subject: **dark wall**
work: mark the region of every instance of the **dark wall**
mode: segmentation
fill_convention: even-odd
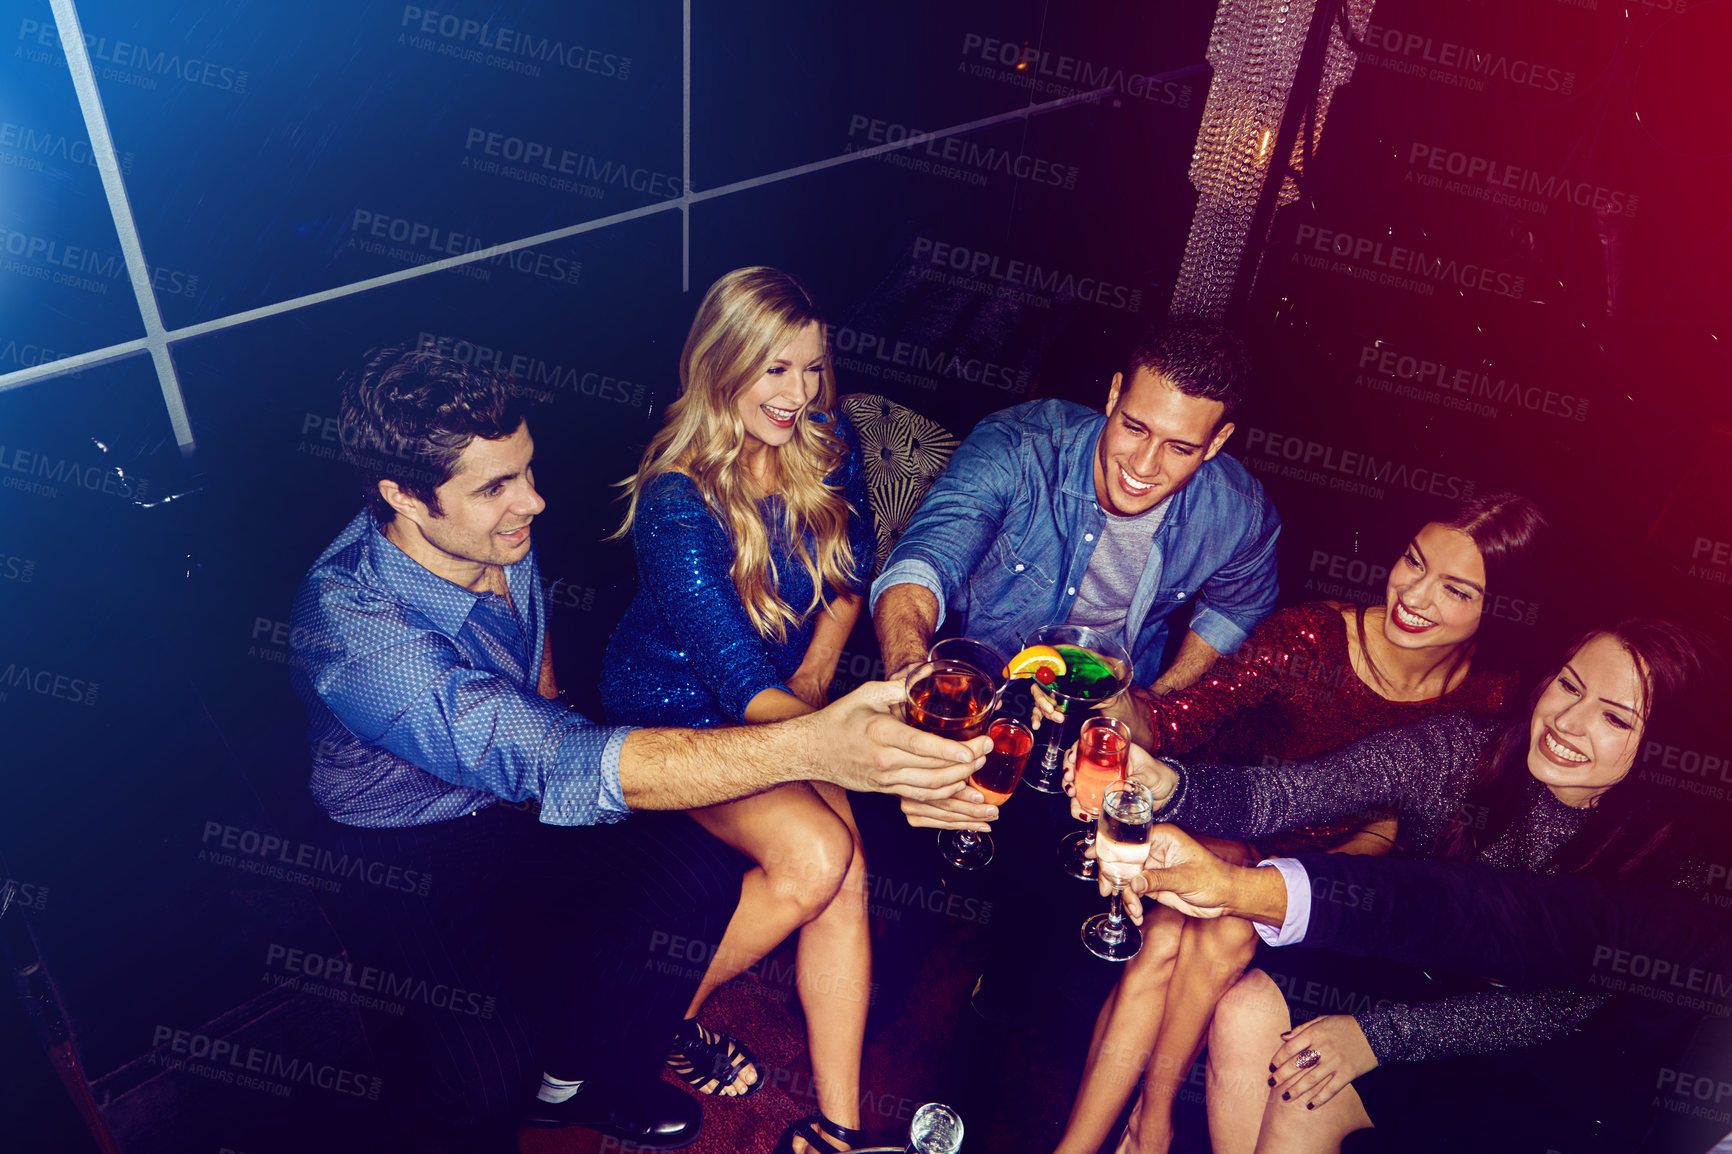
[[[0,719],[8,803],[0,808],[0,862],[31,894],[33,935],[78,1033],[87,1073],[118,1101],[162,1071],[165,1030],[213,1031],[226,1014],[302,1015],[269,1044],[368,1074],[337,1008],[272,993],[272,950],[336,947],[313,898],[326,878],[261,873],[308,828],[297,711],[286,683],[288,605],[299,576],[359,503],[336,443],[334,379],[370,345],[421,341],[503,365],[549,395],[535,426],[547,512],[539,539],[565,681],[581,687],[632,590],[628,551],[598,542],[619,515],[606,485],[626,474],[674,389],[677,351],[702,288],[739,264],[778,264],[806,278],[831,312],[841,390],[882,392],[964,432],[983,414],[1038,394],[1098,401],[1136,326],[1166,310],[1196,199],[1186,174],[1207,91],[1211,3],[692,4],[688,41],[679,3],[439,2],[78,0],[99,105],[81,106],[48,0],[18,0],[0,54]],[[1262,388],[1229,447],[1260,475],[1284,515],[1283,600],[1381,597],[1378,578],[1416,525],[1446,500],[1511,487],[1538,499],[1556,524],[1550,576],[1504,593],[1492,612],[1521,655],[1539,660],[1589,617],[1661,611],[1726,635],[1732,604],[1732,390],[1728,389],[1729,80],[1715,50],[1732,32],[1729,0],[1380,0],[1354,80],[1339,91],[1298,201],[1278,214],[1255,292],[1235,319],[1257,350]],[[129,1149],[232,1145],[244,1136],[198,1131],[198,1093],[233,1092],[189,1077],[149,1105],[114,1109]],[[1694,749],[1651,750],[1653,769],[1710,799],[1732,784],[1724,738]],[[60,1127],[56,1089],[0,1086],[0,1102]],[[89,146],[91,115],[106,118],[120,170],[107,191]],[[429,261],[547,233],[546,240],[446,271],[415,275]],[[850,152],[982,120],[986,126],[863,160]],[[129,237],[148,264],[145,310],[126,270]],[[284,1117],[337,1095],[295,1086]],[[25,1023],[10,1016],[7,1053],[31,1054]],[[1092,86],[1105,96],[1044,108]]]

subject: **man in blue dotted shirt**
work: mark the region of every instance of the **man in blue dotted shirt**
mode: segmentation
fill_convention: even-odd
[[[701,1117],[693,1100],[656,1079],[680,1013],[736,903],[744,862],[680,813],[627,814],[703,807],[799,779],[929,801],[953,797],[986,750],[911,730],[890,714],[901,687],[871,684],[813,715],[773,725],[694,731],[598,727],[557,700],[543,592],[530,532],[545,504],[534,485],[527,403],[508,377],[426,351],[375,350],[342,387],[342,439],[370,500],[310,569],[295,601],[293,683],[309,714],[313,795],[332,820],[332,837],[343,854],[415,872],[416,886],[343,889],[330,903],[355,971],[364,974],[413,1026],[423,1069],[388,1081],[417,1087],[449,1150],[515,1150],[511,1124],[545,1070],[527,1120],[536,1125],[588,1125],[649,1148],[672,1148],[695,1138]]]

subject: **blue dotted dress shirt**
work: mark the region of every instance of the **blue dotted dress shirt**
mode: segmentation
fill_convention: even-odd
[[[333,820],[366,828],[424,825],[473,813],[500,800],[539,800],[543,823],[570,826],[621,820],[628,812],[619,780],[620,749],[629,727],[602,727],[536,692],[546,635],[546,611],[535,551],[504,569],[511,597],[470,591],[431,572],[390,543],[370,510],[363,510],[320,557],[300,587],[293,610],[291,679],[308,713],[312,756],[311,793]]]

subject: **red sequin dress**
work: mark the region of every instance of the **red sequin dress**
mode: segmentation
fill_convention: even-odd
[[[1408,724],[1441,713],[1460,711],[1500,715],[1509,708],[1515,687],[1515,675],[1473,668],[1455,689],[1441,697],[1415,702],[1389,701],[1373,691],[1354,673],[1349,656],[1346,616],[1334,605],[1317,601],[1278,611],[1261,623],[1236,653],[1224,658],[1193,686],[1158,699],[1151,706],[1158,754],[1191,755],[1202,761],[1247,765],[1276,765],[1307,761],[1385,728]],[[1368,812],[1259,840],[1258,849],[1267,854],[1315,852],[1336,846],[1381,814]]]

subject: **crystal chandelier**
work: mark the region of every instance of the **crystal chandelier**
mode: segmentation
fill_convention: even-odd
[[[1281,206],[1298,197],[1297,177],[1319,139],[1332,92],[1352,77],[1356,56],[1343,35],[1342,21],[1351,28],[1354,41],[1362,38],[1376,0],[1314,0],[1317,9],[1302,0],[1221,0],[1207,51],[1213,74],[1189,174],[1199,196],[1171,307],[1172,314],[1224,318],[1238,281],[1241,263],[1281,134],[1282,124],[1315,20],[1327,40],[1314,100],[1304,111],[1304,121],[1295,134],[1276,199]]]

